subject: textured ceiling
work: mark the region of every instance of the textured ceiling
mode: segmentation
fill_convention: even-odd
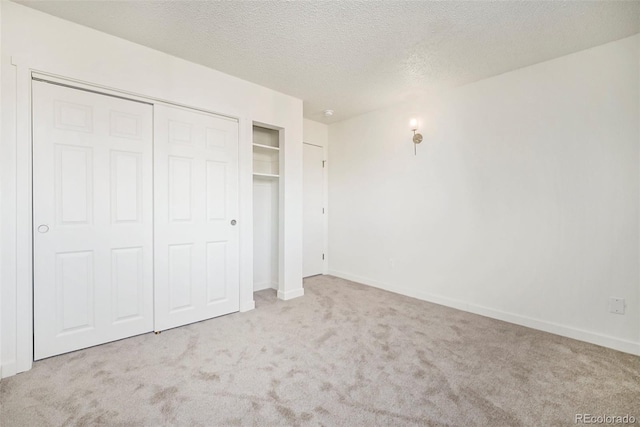
[[[402,101],[417,94],[467,83],[632,35],[640,31],[640,1],[570,1],[456,2],[398,1],[259,1],[255,2],[243,1],[20,1],[20,3],[60,17],[227,73],[302,99],[305,117],[325,122],[333,122]],[[329,120],[322,117],[322,110],[335,109],[335,115]]]

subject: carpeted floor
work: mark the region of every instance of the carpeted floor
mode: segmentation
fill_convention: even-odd
[[[640,361],[639,357],[420,301],[328,276],[305,279],[305,297],[285,302],[277,300],[272,290],[256,293],[256,310],[222,317],[157,334],[148,334],[36,362],[31,371],[0,381],[0,423],[3,427],[59,425],[197,425],[218,426],[251,425],[267,426],[286,425],[362,426],[381,425],[476,425],[509,426],[574,425],[575,413],[640,416]]]

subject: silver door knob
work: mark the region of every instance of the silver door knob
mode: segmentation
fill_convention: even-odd
[[[232,222],[230,222],[232,226],[234,226],[238,223],[237,222],[234,218],[233,220],[230,221]]]
[[[49,226],[45,224],[41,224],[43,225],[39,225],[37,229],[39,233],[47,233],[49,230]]]

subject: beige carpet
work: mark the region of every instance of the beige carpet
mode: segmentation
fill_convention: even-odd
[[[0,381],[0,423],[3,427],[59,425],[200,425],[217,426],[250,425],[270,426],[281,425],[370,426],[375,425],[477,425],[508,426],[574,425],[575,413],[640,416],[640,358],[627,354],[408,298],[325,275],[304,281],[306,296],[287,302],[277,300],[272,290],[256,293],[257,309],[171,330],[158,335],[148,334],[36,362],[31,371]]]

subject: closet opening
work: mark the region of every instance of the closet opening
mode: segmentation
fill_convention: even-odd
[[[253,160],[253,228],[254,292],[267,289],[277,290],[281,288],[283,273],[282,263],[283,255],[283,248],[281,236],[283,203],[282,197],[283,191],[283,157],[284,129],[254,122],[252,134]]]

